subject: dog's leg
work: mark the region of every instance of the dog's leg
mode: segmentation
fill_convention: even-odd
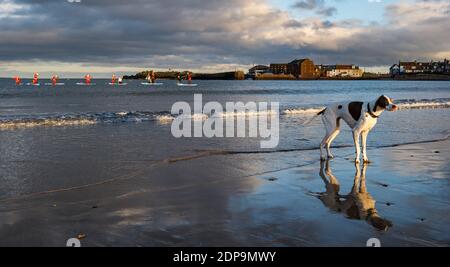
[[[322,140],[320,144],[320,157],[321,161],[325,161],[326,159],[325,155],[324,154],[324,148],[327,138],[328,140],[329,129],[329,125],[327,120],[325,116],[327,115],[324,115],[326,114],[322,115],[322,121],[324,125],[326,133],[324,138]]]
[[[327,130],[327,132],[321,143],[320,147],[321,155],[321,160],[325,161],[327,158],[331,158],[333,157],[331,154],[328,141],[329,141],[333,134],[334,134],[335,130]],[[326,147],[326,151],[327,155],[326,156],[324,152],[324,151]]]
[[[354,147],[355,145],[356,154],[355,163],[360,163],[360,156],[361,150],[359,141],[360,135],[360,131],[356,129],[353,130]]]
[[[326,134],[322,141],[320,146],[321,160],[325,161],[328,156],[328,158],[332,157],[329,147],[329,140],[338,129],[337,125],[337,121],[334,115],[327,112],[326,111],[322,118],[323,123],[326,129]],[[326,148],[327,156],[326,158],[324,151],[324,148]]]
[[[320,155],[321,161],[325,161],[326,159],[325,153],[324,152],[326,144],[327,139],[328,141],[329,136],[328,129],[327,132],[325,136],[321,142],[320,147]]]
[[[366,146],[367,138],[369,131],[363,131],[361,134],[362,147],[362,151],[363,161],[364,163],[368,163],[370,162],[367,156]]]
[[[339,134],[341,129],[337,128],[335,130],[330,136],[326,143],[326,148],[328,156],[328,158],[334,158],[334,157],[331,152],[330,148],[333,141]]]

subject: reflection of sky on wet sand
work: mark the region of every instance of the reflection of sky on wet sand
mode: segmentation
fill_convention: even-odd
[[[174,163],[154,169],[150,168],[131,180],[124,180],[100,186],[0,203],[0,210],[3,219],[0,223],[1,244],[62,245],[67,238],[82,233],[88,235],[82,242],[86,245],[165,246],[186,245],[190,246],[225,245],[264,246],[363,246],[369,237],[379,237],[385,245],[440,245],[449,243],[448,216],[449,212],[448,193],[448,179],[431,179],[428,183],[415,182],[422,175],[401,172],[385,162],[395,151],[414,152],[419,159],[424,151],[449,144],[448,142],[369,151],[374,163],[367,168],[366,181],[367,191],[373,199],[379,214],[393,223],[393,227],[386,231],[378,231],[364,220],[353,220],[341,212],[332,211],[320,201],[314,193],[324,192],[326,187],[319,174],[320,167],[315,154],[310,152],[215,156]],[[341,157],[329,162],[333,174],[339,180],[340,192],[344,195],[351,191],[355,176],[355,165]],[[447,173],[444,165],[431,165],[429,169]],[[347,148],[337,151],[339,155],[352,154],[352,150]],[[442,149],[442,156],[448,156],[448,150]]]
[[[223,230],[226,223],[231,220],[227,200],[233,193],[245,194],[252,191],[261,181],[252,177],[243,178],[246,174],[241,170],[246,169],[245,162],[225,159],[217,160],[216,156],[205,159],[195,160],[162,165],[155,169],[149,168],[145,170],[145,163],[138,167],[146,171],[131,180],[119,180],[115,182],[88,188],[9,201],[0,203],[0,211],[4,219],[0,223],[1,244],[61,245],[64,240],[81,232],[85,233],[89,236],[83,242],[87,245],[171,245],[182,244],[198,246],[204,244],[219,245],[223,242],[234,244],[233,234]],[[24,240],[20,240],[12,233],[23,232]],[[37,234],[42,233],[42,240]]]
[[[416,175],[420,174],[424,175],[424,179],[449,179],[450,173],[450,169],[448,166],[450,159],[448,152],[448,147],[440,146],[433,146],[434,148],[424,150],[419,146],[412,145],[407,149],[393,149],[392,153],[387,154],[382,163],[385,164],[391,169],[405,176],[410,175]]]

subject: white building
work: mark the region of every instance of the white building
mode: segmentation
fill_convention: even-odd
[[[364,71],[357,66],[355,65],[335,65],[330,68],[326,73],[326,77],[344,77],[359,78],[363,76],[364,72]]]

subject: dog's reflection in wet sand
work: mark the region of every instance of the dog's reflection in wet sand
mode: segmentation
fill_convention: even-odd
[[[367,191],[366,184],[366,174],[367,164],[363,164],[362,171],[359,164],[355,164],[356,171],[353,186],[351,192],[346,195],[340,195],[340,185],[338,179],[334,176],[330,167],[330,160],[321,163],[320,176],[326,184],[326,192],[317,194],[317,196],[323,203],[326,207],[335,212],[342,213],[347,217],[351,219],[364,220],[380,231],[386,231],[393,225],[390,221],[382,218],[378,213],[375,206],[376,202]]]

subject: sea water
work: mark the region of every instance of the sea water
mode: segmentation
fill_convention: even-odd
[[[204,102],[215,101],[224,104],[229,101],[239,102],[280,102],[280,138],[278,147],[270,150],[275,151],[296,150],[319,154],[316,150],[324,134],[324,130],[319,117],[307,125],[301,125],[330,103],[355,100],[371,101],[384,94],[392,98],[401,107],[399,112],[385,112],[368,138],[368,147],[382,147],[447,138],[450,130],[450,83],[445,81],[218,81],[197,81],[198,86],[194,88],[179,88],[174,81],[164,81],[164,86],[154,87],[142,86],[139,81],[129,81],[127,86],[115,87],[107,85],[108,80],[96,80],[96,86],[76,86],[77,80],[61,80],[65,86],[15,86],[11,79],[0,79],[0,161],[2,165],[0,172],[0,199],[58,188],[93,183],[121,175],[126,176],[134,162],[157,162],[212,151],[228,153],[253,152],[262,151],[259,138],[175,138],[171,133],[171,126],[174,116],[170,112],[172,105],[178,101],[193,102],[194,94],[202,94]],[[348,126],[342,125],[343,131],[335,141],[334,146],[341,147],[352,146],[352,141]]]

